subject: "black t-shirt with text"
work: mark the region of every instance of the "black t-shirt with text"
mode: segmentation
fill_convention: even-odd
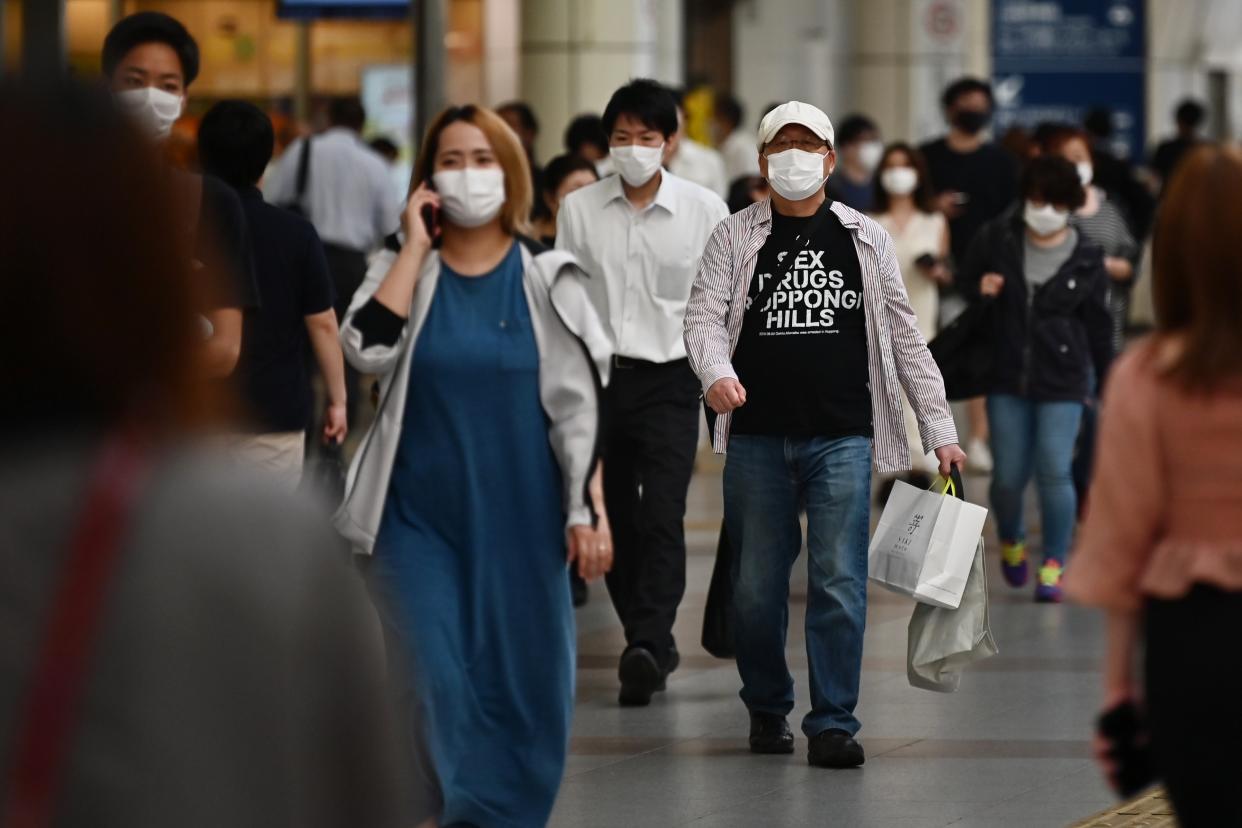
[[[872,435],[867,341],[861,269],[852,237],[826,203],[817,217],[788,217],[773,211],[772,233],[758,254],[733,365],[747,394],[747,402],[733,413],[732,433],[834,438]]]

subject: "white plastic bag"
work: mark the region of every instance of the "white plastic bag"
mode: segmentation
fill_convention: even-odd
[[[869,577],[893,591],[910,596],[923,603],[954,609],[959,606],[987,515],[985,508],[943,493],[953,488],[952,482],[938,480],[931,490],[921,490],[899,480],[895,483],[869,547]]]
[[[984,560],[984,545],[981,539],[978,544],[965,592],[958,610],[952,610],[921,604],[916,605],[908,626],[908,680],[913,687],[939,692],[953,692],[958,688],[961,670],[965,665],[994,656],[999,651],[990,629],[986,572]]]

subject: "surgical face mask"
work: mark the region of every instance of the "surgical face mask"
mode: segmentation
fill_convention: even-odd
[[[443,170],[433,174],[432,180],[441,200],[441,208],[448,221],[457,226],[465,228],[479,227],[493,220],[498,214],[505,201],[506,196],[503,170],[497,167],[485,168],[470,168],[454,170]]]
[[[1076,167],[1081,184],[1085,187],[1089,186],[1093,180],[1093,166],[1091,162],[1079,162]]]
[[[767,157],[768,167],[768,180],[773,190],[781,196],[791,201],[799,201],[813,196],[818,190],[822,189],[828,177],[822,172],[826,155],[793,148]]]
[[[119,92],[117,97],[122,106],[131,113],[147,133],[155,140],[162,140],[168,136],[173,125],[182,113],[184,102],[183,97],[154,87],[143,87]]]
[[[882,142],[878,141],[869,141],[862,144],[858,149],[858,157],[861,164],[865,170],[869,173],[873,172],[878,166],[884,152],[884,146]]]
[[[891,167],[881,172],[880,182],[885,191],[892,195],[903,196],[913,193],[918,184],[918,171],[911,167]]]
[[[991,119],[991,113],[985,110],[958,110],[951,118],[952,125],[964,132],[972,135],[976,134],[985,128]]]
[[[1059,210],[1049,203],[1037,208],[1031,201],[1025,203],[1023,218],[1027,226],[1038,236],[1050,236],[1065,228],[1068,222],[1069,214],[1068,210]]]
[[[635,145],[614,146],[610,148],[610,156],[616,170],[627,184],[633,187],[640,187],[652,179],[660,169],[662,163],[665,144],[655,147]]]
[[[616,169],[611,154],[594,162],[596,172],[600,179],[605,178],[615,173]]]

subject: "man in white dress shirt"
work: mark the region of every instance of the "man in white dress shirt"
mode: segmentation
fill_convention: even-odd
[[[366,274],[369,255],[381,247],[386,237],[397,230],[400,200],[392,185],[391,175],[382,157],[362,141],[361,132],[365,123],[365,110],[356,98],[334,100],[329,109],[330,128],[321,134],[294,142],[271,170],[263,187],[267,202],[295,208],[313,224],[322,241],[335,289],[337,321],[341,322],[353,296]],[[357,371],[347,364],[348,418],[355,422],[359,387]],[[301,169],[304,152],[310,152],[304,174]]]
[[[744,111],[740,102],[735,96],[725,93],[721,93],[716,96],[714,104],[714,126],[719,139],[719,150],[724,160],[727,180],[730,186],[741,176],[759,176],[758,154],[755,149],[753,133],[743,127]]]
[[[617,174],[569,194],[559,210],[557,246],[573,253],[589,276],[589,291],[614,343],[614,366],[607,394],[604,469],[606,505],[614,536],[615,562],[606,584],[628,641],[619,666],[622,705],[646,705],[679,661],[671,629],[685,588],[684,515],[699,433],[699,385],[688,364],[682,336],[685,309],[704,246],[715,226],[728,214],[724,202],[712,192],[662,169],[678,127],[676,103],[667,89],[652,80],[636,80],[616,91],[602,116]]]

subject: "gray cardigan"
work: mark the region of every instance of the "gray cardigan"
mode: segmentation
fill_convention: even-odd
[[[549,440],[562,473],[567,526],[592,524],[594,519],[587,488],[598,458],[601,403],[599,391],[607,381],[612,346],[590,302],[583,282],[587,278],[570,254],[562,251],[533,252],[522,244],[524,286],[540,361],[540,397],[549,422]],[[409,384],[410,359],[437,288],[441,267],[440,255],[433,250],[425,259],[413,296],[409,316],[395,345],[366,341],[353,322],[387,275],[397,255],[387,248],[376,256],[343,321],[340,337],[346,359],[361,372],[378,375],[380,382],[380,407],[349,468],[344,500],[333,521],[358,554],[371,554],[380,523],[399,442]]]

